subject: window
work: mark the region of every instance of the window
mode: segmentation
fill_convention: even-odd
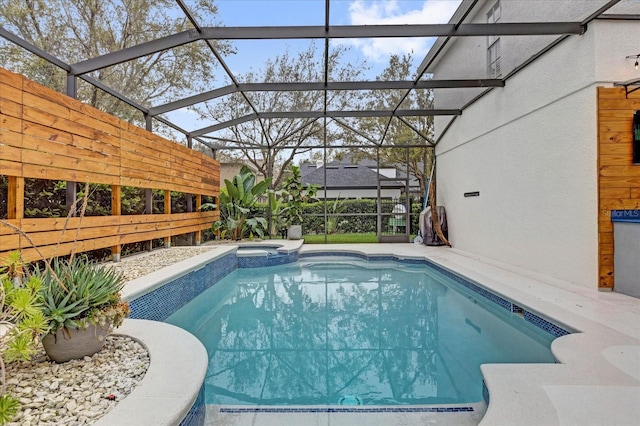
[[[488,76],[491,78],[496,78],[501,75],[500,62],[501,57],[500,54],[500,40],[499,36],[488,36],[488,43],[487,60],[488,68]],[[487,24],[496,23],[500,22],[501,16],[501,6],[498,0],[487,13]]]

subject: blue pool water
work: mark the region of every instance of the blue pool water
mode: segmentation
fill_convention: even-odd
[[[472,403],[482,401],[482,380],[480,365],[486,363],[512,363],[555,362],[549,348],[554,337],[540,329],[426,266],[413,266],[392,262],[368,262],[361,260],[322,259],[318,258],[275,267],[236,270],[169,317],[166,321],[188,330],[200,339],[207,348],[210,360],[205,383],[206,404],[299,405],[376,405]]]

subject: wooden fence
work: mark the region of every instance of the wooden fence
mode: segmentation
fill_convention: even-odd
[[[167,243],[172,236],[196,232],[196,241],[200,242],[202,230],[210,227],[219,217],[219,211],[200,212],[201,196],[219,196],[219,162],[179,144],[169,141],[129,123],[31,81],[23,77],[0,68],[0,175],[8,176],[8,223],[25,231],[28,239],[9,227],[0,225],[0,256],[19,248],[26,260],[110,247],[117,259],[122,244],[164,238]],[[32,219],[24,218],[24,178],[63,180],[83,184],[87,182],[111,185],[112,216],[75,218],[54,218]],[[121,186],[164,190],[164,214],[121,215]],[[196,212],[171,214],[171,191],[183,192],[195,196]],[[29,239],[37,246],[36,251]]]
[[[612,210],[640,209],[640,165],[633,165],[632,159],[633,117],[635,111],[640,109],[640,91],[635,91],[627,95],[623,87],[616,88],[598,88],[598,165],[599,211],[598,225],[599,239],[599,289],[612,289],[614,285],[614,253],[613,224],[610,216]]]

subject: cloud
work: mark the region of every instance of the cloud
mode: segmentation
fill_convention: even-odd
[[[395,25],[418,24],[436,24],[447,23],[460,4],[460,0],[427,0],[420,2],[405,2],[394,0],[378,0],[372,1],[356,0],[349,5],[349,17],[351,25]],[[424,56],[432,44],[434,39],[430,38],[379,38],[377,39],[352,39],[347,42],[361,50],[366,57],[375,62],[387,61],[391,53],[401,54],[413,52],[415,58]]]

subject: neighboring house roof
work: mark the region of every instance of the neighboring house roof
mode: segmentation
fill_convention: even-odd
[[[310,168],[304,163],[305,174],[301,177],[304,184],[315,184],[329,188],[348,188],[352,189],[367,188],[377,188],[379,174],[365,165],[341,164],[333,162],[327,165],[326,172],[326,186],[324,178],[325,172],[325,167],[318,167],[313,163]],[[404,187],[404,181],[381,181],[381,187],[388,188],[399,188]]]
[[[377,165],[376,161],[368,159],[360,159],[357,164],[352,164],[349,157],[342,161],[333,161],[327,164],[327,177],[326,188],[349,188],[353,189],[364,188],[376,188],[379,175],[376,171]],[[315,184],[323,186],[324,182],[324,168],[321,163],[302,163],[300,167],[301,169],[302,180],[304,184]],[[403,171],[396,168],[396,177],[400,180],[396,181],[383,180],[380,187],[391,188],[404,188],[405,183],[404,179],[407,174]],[[419,186],[417,179],[411,174],[409,176],[409,187],[415,187]],[[389,169],[394,167],[381,165],[379,169]]]

